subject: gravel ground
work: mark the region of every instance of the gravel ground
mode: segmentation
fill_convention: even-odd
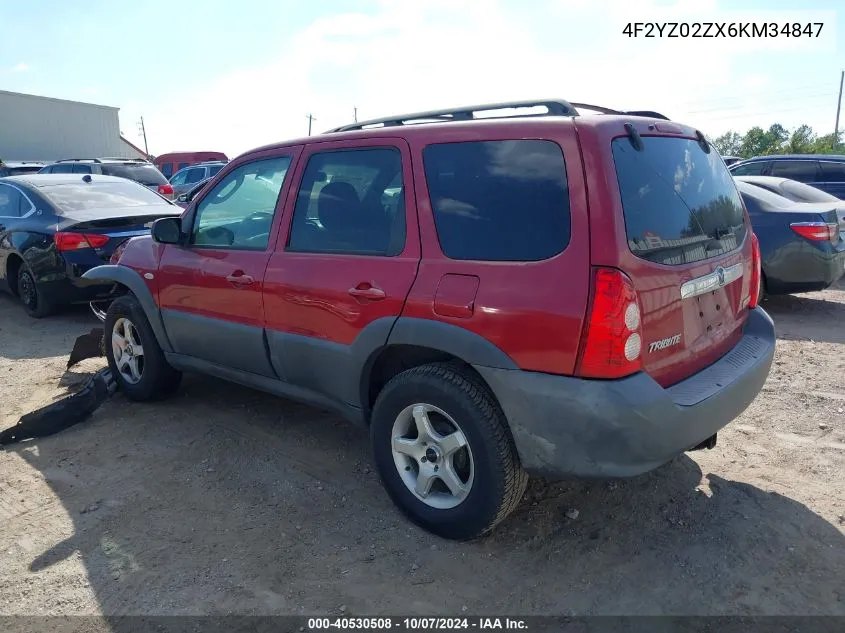
[[[507,613],[532,614],[845,614],[845,385],[845,285],[826,292],[770,299],[766,305],[778,327],[778,351],[769,380],[753,405],[722,433],[716,449],[684,455],[652,473],[629,480],[555,483],[532,481],[520,508],[490,536],[470,543],[445,542],[416,528],[395,512],[372,470],[366,436],[330,414],[209,378],[189,375],[175,398],[155,405],[133,404],[117,394],[85,422],[51,437],[0,450],[0,614],[414,614]],[[11,298],[0,295],[0,429],[14,424],[20,416],[62,395],[103,364],[92,359],[68,372],[63,369],[74,339],[97,324],[84,309],[39,321],[29,319]]]

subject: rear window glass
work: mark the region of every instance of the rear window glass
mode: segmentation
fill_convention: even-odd
[[[643,151],[634,150],[628,137],[612,140],[612,148],[621,195],[629,248],[638,257],[663,264],[676,265],[717,257],[735,249],[744,241],[746,230],[741,200],[732,177],[715,151],[705,152],[697,142],[689,139],[658,137],[642,137]]]
[[[171,206],[166,200],[152,191],[135,183],[115,181],[95,183],[71,183],[58,185],[42,186],[39,191],[58,207],[59,211],[69,211],[122,208],[149,205],[158,205]]]
[[[430,145],[424,149],[424,165],[438,236],[443,253],[450,258],[460,260],[508,261],[537,261],[549,258],[563,251],[570,241],[570,205],[564,158],[561,148],[553,142],[541,140],[507,140],[503,141],[466,142]]]
[[[152,165],[109,164],[103,164],[102,169],[104,174],[130,179],[145,185],[157,185],[166,184],[167,180],[162,173]]]

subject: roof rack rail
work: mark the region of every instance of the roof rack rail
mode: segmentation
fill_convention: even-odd
[[[388,127],[405,125],[411,123],[466,121],[478,119],[501,118],[519,118],[553,116],[580,116],[577,108],[596,111],[602,114],[628,115],[669,120],[666,116],[654,111],[639,110],[623,111],[595,105],[570,102],[560,99],[545,99],[543,100],[504,102],[404,114],[352,123],[329,130],[325,133],[330,133],[357,130],[375,126]],[[492,112],[498,110],[535,108],[545,106],[546,112],[477,117],[475,113]]]
[[[88,162],[101,163],[102,161],[96,158],[70,158],[68,159],[63,159],[55,161],[56,163],[71,162]]]
[[[127,162],[150,162],[146,159],[138,157],[134,158],[118,157],[102,157],[101,161],[102,160],[111,160]]]
[[[328,131],[337,132],[363,129],[367,127],[380,125],[386,127],[398,126],[416,122],[445,121],[443,122],[473,120],[477,118],[498,118],[496,117],[476,117],[475,113],[489,112],[494,110],[546,107],[547,111],[543,113],[512,114],[501,118],[515,118],[545,116],[577,116],[578,112],[569,102],[558,99],[549,99],[545,100],[506,102],[468,106],[463,107],[403,114],[380,119],[375,119],[348,124]]]

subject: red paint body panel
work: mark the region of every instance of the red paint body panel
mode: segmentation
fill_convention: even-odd
[[[430,135],[416,134],[411,138],[423,253],[418,276],[405,307],[404,316],[439,320],[457,325],[483,336],[509,355],[520,368],[536,371],[565,374],[573,372],[589,293],[589,241],[583,237],[588,233],[588,217],[585,186],[577,139],[571,120],[527,121],[504,125],[500,122],[488,129],[490,124],[429,126]],[[571,241],[562,253],[547,260],[535,262],[488,262],[451,260],[444,256],[439,245],[422,159],[422,151],[429,142],[446,142],[509,139],[541,139],[554,141],[562,148],[566,165],[571,209]],[[440,280],[447,274],[479,276],[480,282],[471,319],[442,316],[435,313],[434,300]]]

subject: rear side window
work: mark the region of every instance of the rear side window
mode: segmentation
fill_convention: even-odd
[[[612,140],[612,148],[621,196],[629,248],[637,257],[667,265],[678,265],[719,256],[737,248],[745,238],[746,228],[741,200],[732,177],[715,151],[705,152],[697,142],[689,139],[658,137],[642,137],[643,150],[635,150],[628,137]]]
[[[147,164],[136,165],[128,164],[102,164],[102,171],[104,174],[133,180],[144,185],[159,185],[167,183],[167,179],[154,166]]]
[[[73,168],[73,173],[92,174],[92,169],[90,165],[76,164]]]
[[[30,210],[30,205],[26,198],[16,189],[13,187],[0,184],[0,217],[9,218],[21,217]]]
[[[816,182],[820,180],[819,167],[817,161],[803,160],[797,160],[795,161],[773,161],[771,172],[771,176],[786,178],[803,182]]]
[[[213,165],[208,168],[209,170],[209,177],[216,175],[223,167],[223,165]]]
[[[564,158],[561,148],[549,140],[506,140],[501,141],[465,142],[429,145],[424,151],[424,167],[440,245],[444,254],[451,259],[491,261],[537,261],[549,258],[563,251],[570,241],[570,204]]]
[[[73,165],[69,163],[63,164],[57,164],[52,167],[50,173],[57,174],[67,174],[72,173],[73,169]]]
[[[769,162],[765,161],[756,161],[749,163],[740,165],[731,169],[732,175],[740,176],[763,175],[765,172]]]
[[[828,162],[822,161],[820,164],[822,172],[822,181],[831,182],[845,183],[845,162]]]

